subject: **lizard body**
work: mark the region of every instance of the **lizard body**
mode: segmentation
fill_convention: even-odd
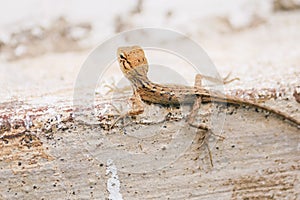
[[[177,106],[181,104],[193,104],[199,97],[202,103],[225,103],[239,105],[245,105],[261,109],[270,112],[294,123],[298,126],[300,126],[300,120],[293,118],[285,113],[267,106],[256,103],[248,100],[233,96],[223,94],[220,92],[208,90],[200,86],[190,87],[192,86],[174,85],[165,85],[154,83],[148,79],[147,75],[148,69],[148,63],[142,48],[138,46],[133,46],[129,47],[120,47],[118,50],[118,59],[121,70],[125,76],[131,83],[134,93],[133,100],[133,104],[136,108],[128,113],[130,115],[137,115],[142,113],[143,109],[141,105],[138,105],[143,101],[149,103],[159,104],[165,106]]]

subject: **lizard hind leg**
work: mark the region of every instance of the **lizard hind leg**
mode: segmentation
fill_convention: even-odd
[[[195,79],[194,87],[197,88],[201,88],[202,86],[202,81],[203,75],[199,74],[196,74]]]
[[[195,97],[195,101],[194,103],[191,111],[188,117],[187,121],[189,125],[193,127],[202,129],[207,130],[208,130],[208,127],[204,125],[200,124],[201,125],[195,125],[194,122],[199,109],[200,109],[202,100],[201,101],[201,96],[197,96]],[[195,89],[201,89],[202,83],[202,76],[201,74],[197,74],[195,77],[195,81],[194,86]]]
[[[208,144],[208,137],[210,134],[208,133],[212,131],[210,129],[207,125],[200,123],[202,124],[194,124],[195,119],[199,109],[200,109],[202,101],[201,98],[201,96],[197,96],[194,103],[191,111],[188,117],[188,121],[189,125],[198,129],[201,129],[206,131],[201,135],[199,139],[200,145],[201,147],[204,143],[207,149],[210,161],[211,166],[213,167],[213,161],[211,152],[210,148]],[[202,85],[202,80],[203,76],[201,74],[197,74],[195,77],[195,81],[194,86],[195,89],[201,89]]]
[[[234,81],[239,80],[241,80],[237,77],[235,78],[231,78],[230,80],[231,73],[231,72],[223,78],[221,79],[209,76],[197,74],[198,75],[202,76],[202,78],[204,78],[209,81],[211,82],[223,84],[228,84]],[[197,76],[196,77],[197,79]]]

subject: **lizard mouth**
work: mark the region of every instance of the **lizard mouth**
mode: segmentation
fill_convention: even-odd
[[[123,68],[128,71],[130,68],[129,69],[126,65],[128,64],[130,67],[130,63],[125,59],[121,59]]]

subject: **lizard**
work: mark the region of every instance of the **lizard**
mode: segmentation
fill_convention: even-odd
[[[265,110],[293,123],[299,128],[300,126],[300,120],[297,119],[283,112],[267,106],[249,100],[234,96],[227,95],[217,91],[211,91],[203,87],[202,88],[201,79],[207,77],[200,74],[196,75],[194,86],[175,85],[165,85],[152,82],[147,76],[149,65],[143,49],[139,46],[130,46],[128,47],[119,47],[117,51],[117,56],[120,68],[124,75],[131,83],[133,91],[133,96],[131,97],[132,107],[128,112],[120,116],[112,123],[111,127],[113,127],[118,120],[127,116],[133,116],[141,114],[144,112],[143,102],[157,104],[164,106],[179,106],[182,104],[190,104],[194,106],[189,116],[189,124],[198,128],[208,130],[209,128],[205,125],[201,125],[197,126],[192,124],[192,119],[202,103],[222,103],[238,105],[243,105]]]

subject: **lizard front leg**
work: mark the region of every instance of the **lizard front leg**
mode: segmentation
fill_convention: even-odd
[[[127,115],[132,116],[138,115],[143,113],[144,111],[144,105],[142,100],[140,96],[136,90],[135,89],[133,95],[130,99],[132,102],[132,106],[131,110],[128,111]]]
[[[135,116],[143,113],[144,111],[144,106],[140,96],[136,90],[135,89],[133,95],[130,99],[132,103],[132,106],[130,110],[124,114],[120,115],[111,125],[110,128],[112,128],[119,120],[129,116]]]

